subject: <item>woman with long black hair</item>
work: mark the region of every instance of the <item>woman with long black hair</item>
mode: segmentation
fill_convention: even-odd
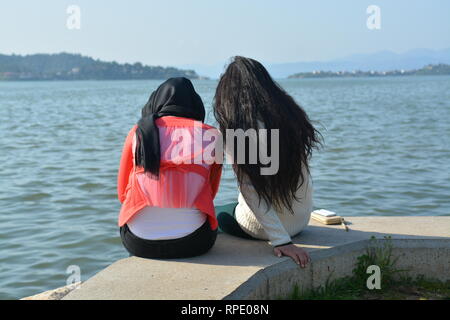
[[[195,256],[207,252],[215,243],[218,223],[214,211],[213,200],[218,190],[221,172],[221,165],[209,158],[209,153],[204,150],[215,142],[203,141],[203,132],[216,129],[203,123],[205,116],[205,110],[201,98],[195,91],[191,81],[185,78],[171,78],[159,86],[151,95],[147,103],[142,110],[142,117],[130,131],[124,144],[118,176],[118,198],[122,204],[119,219],[120,234],[123,244],[130,254],[145,258],[178,258]],[[180,145],[183,153],[179,152]]]
[[[242,238],[269,240],[277,256],[287,255],[303,267],[311,260],[305,250],[291,243],[291,237],[302,231],[308,223],[312,209],[312,186],[308,162],[314,148],[320,146],[320,133],[315,129],[304,110],[273,80],[263,65],[252,59],[238,56],[233,59],[219,80],[214,99],[214,113],[222,133],[225,137],[227,129],[257,130],[266,129],[269,137],[273,129],[279,130],[278,155],[279,164],[277,173],[270,175],[261,175],[261,169],[266,167],[259,157],[256,164],[249,163],[239,164],[237,160],[238,154],[233,150],[226,149],[234,154],[233,169],[236,174],[240,191],[237,205],[232,214],[223,212],[218,214],[219,227],[225,232]],[[261,141],[258,134],[256,145],[267,144],[270,151],[277,148],[271,148],[270,141]],[[249,159],[249,149],[247,144],[245,159]]]

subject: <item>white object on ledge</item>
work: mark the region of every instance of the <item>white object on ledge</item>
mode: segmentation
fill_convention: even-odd
[[[336,213],[335,212],[323,209],[318,209],[320,210],[315,210],[311,213],[314,213],[322,216],[329,217],[336,216]]]

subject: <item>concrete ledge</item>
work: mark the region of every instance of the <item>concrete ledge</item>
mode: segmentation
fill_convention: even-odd
[[[311,252],[312,263],[306,269],[301,269],[290,261],[284,261],[259,271],[224,299],[229,300],[277,299],[289,297],[295,285],[299,286],[300,292],[311,289],[325,286],[327,281],[350,276],[359,256],[363,255],[369,246],[382,246],[384,242],[389,241],[393,246],[393,255],[398,258],[397,265],[401,270],[406,270],[404,274],[414,278],[421,275],[444,281],[450,280],[450,239],[380,239],[375,242],[368,240],[362,240],[357,242],[319,251]]]
[[[117,261],[82,284],[80,288],[70,292],[62,299],[230,299],[270,299],[284,297],[292,290],[295,284],[305,289],[322,285],[328,277],[340,277],[350,274],[357,257],[363,253],[372,235],[379,239],[389,235],[393,238],[394,254],[399,257],[399,267],[412,266],[413,273],[424,274],[447,281],[450,276],[450,217],[348,217],[350,232],[345,232],[341,226],[326,226],[313,222],[301,234],[294,238],[294,242],[310,250],[313,262],[306,269],[301,269],[288,258],[277,258],[272,253],[272,248],[264,241],[254,241],[244,240],[224,234],[219,235],[216,244],[210,252],[202,256],[188,259],[166,260],[150,260],[132,257]]]
[[[82,282],[79,282],[72,284],[61,287],[56,289],[50,290],[31,296],[20,299],[21,300],[60,300],[69,293],[74,290],[80,287],[81,283]]]

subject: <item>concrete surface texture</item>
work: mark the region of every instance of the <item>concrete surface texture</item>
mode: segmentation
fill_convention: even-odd
[[[69,293],[74,290],[80,287],[81,283],[82,282],[78,282],[76,283],[70,284],[56,289],[50,290],[31,296],[20,299],[21,300],[60,300]]]
[[[312,220],[304,231],[293,239],[294,243],[303,247],[311,252],[312,262],[307,268],[301,269],[287,257],[279,258],[273,255],[272,247],[264,241],[246,240],[220,233],[213,249],[203,256],[186,259],[166,260],[153,260],[131,257],[117,261],[66,295],[63,299],[231,299],[274,298],[281,297],[296,284],[306,287],[320,284],[332,271],[335,276],[342,276],[351,272],[354,263],[367,245],[367,240],[373,236],[379,239],[389,235],[393,239],[417,239],[430,240],[434,239],[438,241],[422,241],[396,242],[397,253],[405,258],[401,261],[418,263],[424,271],[429,270],[430,262],[421,260],[430,258],[439,259],[440,273],[449,274],[450,257],[450,217],[350,217],[346,218],[349,228],[347,233],[341,225],[322,225]]]

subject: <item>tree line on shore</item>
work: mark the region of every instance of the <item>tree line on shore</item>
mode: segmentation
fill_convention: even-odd
[[[36,54],[23,56],[21,55],[6,55],[0,54],[0,80],[10,80],[14,81],[21,80],[117,80],[140,79],[166,79],[172,77],[186,77],[192,79],[197,79],[201,77],[193,70],[184,70],[172,67],[148,66],[142,64],[138,62],[133,64],[126,63],[122,64],[115,62],[105,62],[78,54],[61,53],[57,54]]]

